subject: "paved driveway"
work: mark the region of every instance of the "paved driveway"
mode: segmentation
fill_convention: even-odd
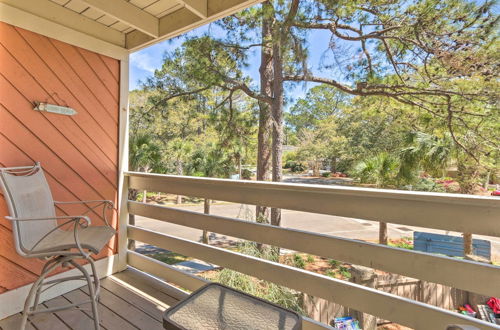
[[[378,222],[342,217],[286,210],[282,210],[282,226],[297,229],[348,238],[365,240],[374,242],[378,241]],[[153,230],[187,239],[197,241],[201,241],[201,237],[202,231],[138,216],[136,220],[137,225],[143,227]],[[254,206],[229,203],[218,203],[211,206],[211,214],[244,219],[252,219],[255,211]],[[445,234],[460,235],[459,233],[423,228],[391,224],[389,224],[388,236],[392,239],[408,236],[413,236],[413,231],[422,231]],[[496,238],[480,236],[475,235],[474,238],[489,239],[492,243],[492,253],[494,260],[500,261],[500,238]],[[213,233],[211,233],[210,238],[213,243],[232,243],[237,242],[235,238]],[[199,212],[203,212],[203,205],[194,205],[190,206],[182,206],[178,208]]]

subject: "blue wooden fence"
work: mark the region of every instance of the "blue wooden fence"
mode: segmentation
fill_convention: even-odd
[[[464,257],[463,242],[463,237],[459,236],[453,236],[422,232],[414,232],[414,250],[419,251],[442,254],[450,256]],[[491,242],[486,240],[477,239],[473,239],[473,251],[474,255],[482,256],[490,260],[491,256]]]

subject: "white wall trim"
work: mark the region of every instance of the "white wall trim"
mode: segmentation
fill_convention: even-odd
[[[101,54],[117,59],[127,59],[129,51],[124,48],[108,42],[99,39],[82,32],[70,28],[14,7],[0,1],[0,21],[31,31],[73,45]]]
[[[129,178],[123,174],[128,170],[128,162],[129,116],[129,57],[128,56],[120,61],[120,93],[119,116],[119,164],[118,173],[119,177],[118,192],[118,223],[117,227],[118,231],[118,258],[121,271],[127,267],[127,242],[128,208],[128,184]]]
[[[25,300],[32,285],[32,283],[0,294],[0,320],[7,317],[20,312],[23,310]],[[42,293],[41,298],[42,302],[56,297],[83,286],[86,285],[86,281],[69,281],[60,284]],[[101,259],[95,262],[97,271],[100,278],[108,276],[118,271],[119,271],[117,255],[112,255],[112,256]],[[76,269],[71,269],[71,270],[57,274],[48,279],[55,279],[82,274]],[[84,266],[91,273],[90,265],[88,264]]]

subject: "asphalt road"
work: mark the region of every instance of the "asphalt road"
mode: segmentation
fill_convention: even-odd
[[[282,227],[298,229],[330,235],[347,238],[376,242],[378,241],[378,223],[376,222],[350,218],[286,210],[282,210]],[[137,216],[136,221],[137,225],[145,228],[191,240],[196,241],[201,241],[202,231],[195,229]],[[250,220],[254,214],[255,210],[254,206],[229,203],[217,203],[211,206],[211,214]],[[402,237],[413,237],[413,231],[422,231],[445,234],[455,235],[459,236],[461,233],[450,232],[425,228],[405,226],[393,224],[389,224],[388,229],[388,235],[390,239],[396,239]],[[474,238],[486,239],[492,241],[492,250],[493,260],[500,262],[500,238],[481,236],[475,235]],[[235,238],[213,233],[209,235],[212,243],[223,245],[237,242]],[[203,204],[199,205],[181,206],[178,208],[199,212],[203,212]]]

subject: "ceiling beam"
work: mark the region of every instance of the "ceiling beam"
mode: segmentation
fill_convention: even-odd
[[[203,19],[207,18],[208,14],[208,0],[180,0],[181,3],[185,5],[185,7],[194,13],[198,16]]]
[[[229,15],[261,2],[264,0],[208,0],[207,5],[207,18],[202,18],[192,10],[185,7],[166,15],[160,18],[159,30],[160,38],[153,39],[146,36],[139,36],[134,31],[127,34],[126,39],[126,48],[133,52],[163,40],[172,38],[198,27]]]
[[[114,29],[107,27],[104,25],[48,0],[0,0],[0,2],[51,22],[56,23],[72,30],[88,35],[92,37],[120,47],[125,47],[125,38],[124,34]]]
[[[156,17],[124,0],[79,0],[81,1],[89,6],[98,10],[144,33],[153,37],[159,37],[159,19]]]
[[[262,2],[265,0],[208,0],[208,16],[212,18],[212,17],[216,20],[238,12],[242,10]]]

